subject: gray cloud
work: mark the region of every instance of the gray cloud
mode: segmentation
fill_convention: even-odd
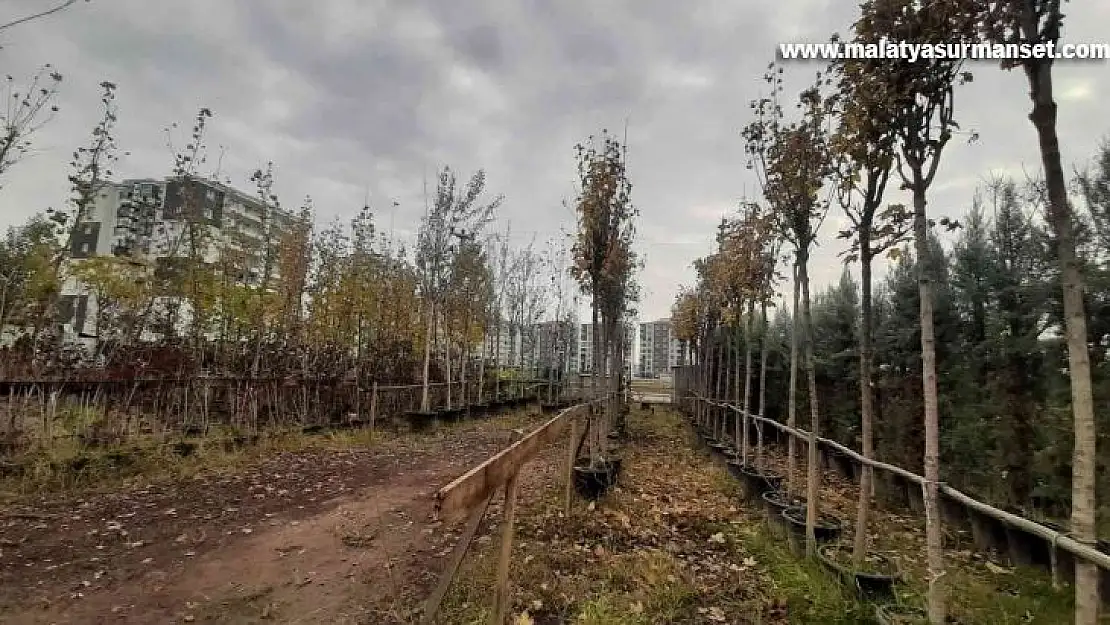
[[[226,145],[221,171],[244,188],[249,172],[269,159],[275,162],[279,191],[289,206],[312,194],[322,221],[351,216],[369,191],[386,227],[393,199],[401,203],[394,217],[397,232],[412,232],[423,206],[422,182],[445,163],[465,174],[485,167],[491,190],[507,195],[502,221],[511,221],[517,242],[573,228],[573,215],[560,205],[574,193],[573,145],[604,127],[621,133],[627,118],[635,200],[641,212],[638,247],[645,259],[643,317],[665,316],[678,283],[692,280],[691,261],[709,250],[716,222],[745,194],[756,195],[755,179],[745,169],[739,130],[748,120],[748,104],[764,86],[759,77],[781,41],[814,41],[850,27],[856,4],[833,0],[784,0],[774,3],[639,1],[519,1],[207,0],[173,3],[144,0],[98,0],[4,34],[0,55],[6,72],[28,77],[37,65],[50,61],[67,75],[60,116],[37,137],[35,154],[11,172],[0,190],[0,227],[66,200],[65,162],[96,120],[97,83],[108,78],[120,84],[120,145],[133,153],[120,164],[122,175],[163,175],[171,163],[162,129],[174,121],[187,123],[200,105],[213,108],[209,166]],[[967,209],[975,184],[990,171],[1037,173],[1039,165],[1023,76],[976,62],[976,81],[958,93],[959,119],[983,137],[977,145],[953,144],[945,155],[930,205],[937,215],[957,215]],[[1070,63],[1057,68],[1061,139],[1066,163],[1086,160],[1110,124],[1100,120],[1110,78],[1108,64]],[[1065,30],[1072,41],[1098,41],[1110,13],[1106,3],[1073,3]],[[824,238],[812,271],[818,288],[838,278],[840,242]],[[812,78],[816,64],[788,66],[788,87],[795,90]],[[43,5],[40,0],[8,0],[3,9],[14,16]]]

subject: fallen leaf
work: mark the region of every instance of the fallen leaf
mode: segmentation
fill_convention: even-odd
[[[1008,574],[1012,573],[1012,569],[1006,569],[995,564],[989,561],[985,563],[986,568],[991,572],[997,574]]]

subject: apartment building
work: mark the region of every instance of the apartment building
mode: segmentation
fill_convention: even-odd
[[[548,321],[535,324],[533,335],[536,349],[532,354],[528,354],[530,364],[538,369],[545,370],[555,368],[567,373],[576,370],[578,345],[577,341],[576,324],[570,321]]]
[[[672,336],[672,327],[670,319],[662,319],[639,324],[639,357],[637,373],[641,378],[656,378],[662,373],[669,371],[670,347]]]
[[[637,373],[640,377],[653,378],[670,375],[673,367],[686,364],[686,342],[675,337],[672,323],[669,318],[639,324],[639,335],[638,366]]]
[[[196,254],[206,263],[216,263],[222,251],[231,250],[241,253],[246,270],[240,281],[253,284],[261,277],[261,258],[267,238],[274,242],[295,223],[295,217],[291,213],[267,204],[257,197],[210,179],[170,177],[163,179],[132,179],[103,185],[95,197],[89,211],[75,227],[70,243],[69,262],[74,264],[99,256],[114,256],[153,266],[156,274],[164,275],[180,266],[180,259]],[[88,339],[97,337],[95,294],[77,280],[70,278],[63,286],[59,305],[64,333],[71,338]],[[188,307],[183,305],[179,322],[188,324]],[[187,237],[191,224],[193,233],[204,233],[201,237]],[[167,302],[155,302],[156,309]]]
[[[578,345],[573,322],[546,321],[527,328],[518,328],[506,322],[502,324],[500,336],[490,337],[491,352],[490,357],[495,359],[498,365],[504,367],[545,368],[559,362],[563,362],[564,370],[569,372],[577,370],[577,357]]]
[[[578,371],[582,374],[590,374],[593,369],[593,324],[584,323],[579,326],[578,339]],[[632,324],[629,320],[620,324],[623,331],[623,346],[625,369],[625,373],[630,374],[633,369],[633,342],[635,338]]]

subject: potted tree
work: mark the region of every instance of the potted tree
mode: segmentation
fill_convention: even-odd
[[[592,363],[591,378],[593,401],[589,426],[589,458],[575,466],[576,484],[613,483],[619,463],[611,454],[607,435],[623,408],[625,397],[621,392],[623,375],[623,319],[636,295],[636,289],[632,276],[636,258],[632,246],[634,231],[632,220],[635,214],[630,198],[631,184],[626,176],[624,147],[604,130],[599,140],[591,136],[587,143],[576,146],[580,187],[576,206],[578,228],[573,250],[574,264],[571,271],[584,292],[591,296]],[[600,377],[605,375],[606,389],[599,388]],[[583,495],[593,494],[591,489]]]
[[[425,427],[439,416],[432,408],[430,394],[430,378],[432,354],[437,342],[436,314],[444,309],[451,284],[452,268],[459,249],[453,240],[459,236],[473,238],[490,222],[502,200],[500,196],[487,203],[479,202],[485,187],[485,173],[481,170],[476,172],[464,188],[459,188],[456,174],[448,167],[444,167],[439,174],[434,200],[427,206],[418,234],[415,263],[419,276],[425,319],[424,354],[420,409],[408,413],[411,423],[418,428]],[[450,340],[448,337],[446,351],[449,371]],[[443,328],[443,335],[448,336],[447,328]]]

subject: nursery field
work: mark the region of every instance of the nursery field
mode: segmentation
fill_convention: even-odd
[[[55,494],[6,493],[7,505],[0,519],[0,621],[7,623],[415,623],[454,546],[462,525],[446,526],[432,518],[433,492],[547,419],[532,407],[509,414],[436,427],[425,433],[347,431],[318,436],[293,435],[242,450],[204,449],[155,475],[139,475],[111,486],[79,487]],[[874,623],[875,602],[862,599],[820,562],[799,557],[779,527],[769,525],[762,506],[746,499],[720,457],[701,444],[693,428],[675,409],[631,410],[620,479],[601,499],[591,502],[575,497],[569,515],[564,513],[565,440],[546,447],[522,471],[511,573],[512,620],[517,623],[647,624],[654,623]],[[970,536],[956,530],[948,539],[953,622],[969,624],[1067,623],[1072,601],[1070,588],[1056,589],[1040,570],[1011,568],[1003,560],[975,552]],[[491,610],[503,501],[497,495],[435,621],[444,624],[486,623]],[[905,574],[894,601],[921,606],[924,592],[924,522],[910,510],[879,510],[872,526],[874,547]],[[854,484],[831,473],[824,476],[822,512],[851,520],[856,494]],[[782,454],[772,445],[764,456],[769,467],[784,469]],[[841,540],[850,545],[851,523],[845,523]]]
[[[864,600],[820,562],[799,557],[779,528],[769,526],[762,506],[744,500],[723,462],[699,444],[692,428],[676,411],[657,407],[654,412],[633,410],[620,480],[601,500],[592,503],[576,500],[569,517],[563,514],[561,475],[563,456],[560,446],[547,449],[522,476],[511,577],[514,622],[546,624],[755,623],[875,623],[876,604],[888,602],[924,605],[924,522],[912,512],[879,510],[872,526],[877,551],[896,563],[906,577],[892,598]],[[1054,590],[1048,576],[1039,570],[1011,568],[1001,560],[974,552],[969,535],[956,532],[950,537],[948,586],[951,590],[953,623],[992,625],[1027,623],[1057,624],[1070,621],[1071,589]],[[441,611],[439,623],[486,623],[491,609],[498,534],[493,524],[480,530],[479,547],[467,560]],[[851,520],[855,502],[854,485],[830,473],[825,478],[822,512]],[[772,447],[766,455],[770,466],[784,466],[784,459]],[[845,523],[843,542],[851,544],[850,523]]]

